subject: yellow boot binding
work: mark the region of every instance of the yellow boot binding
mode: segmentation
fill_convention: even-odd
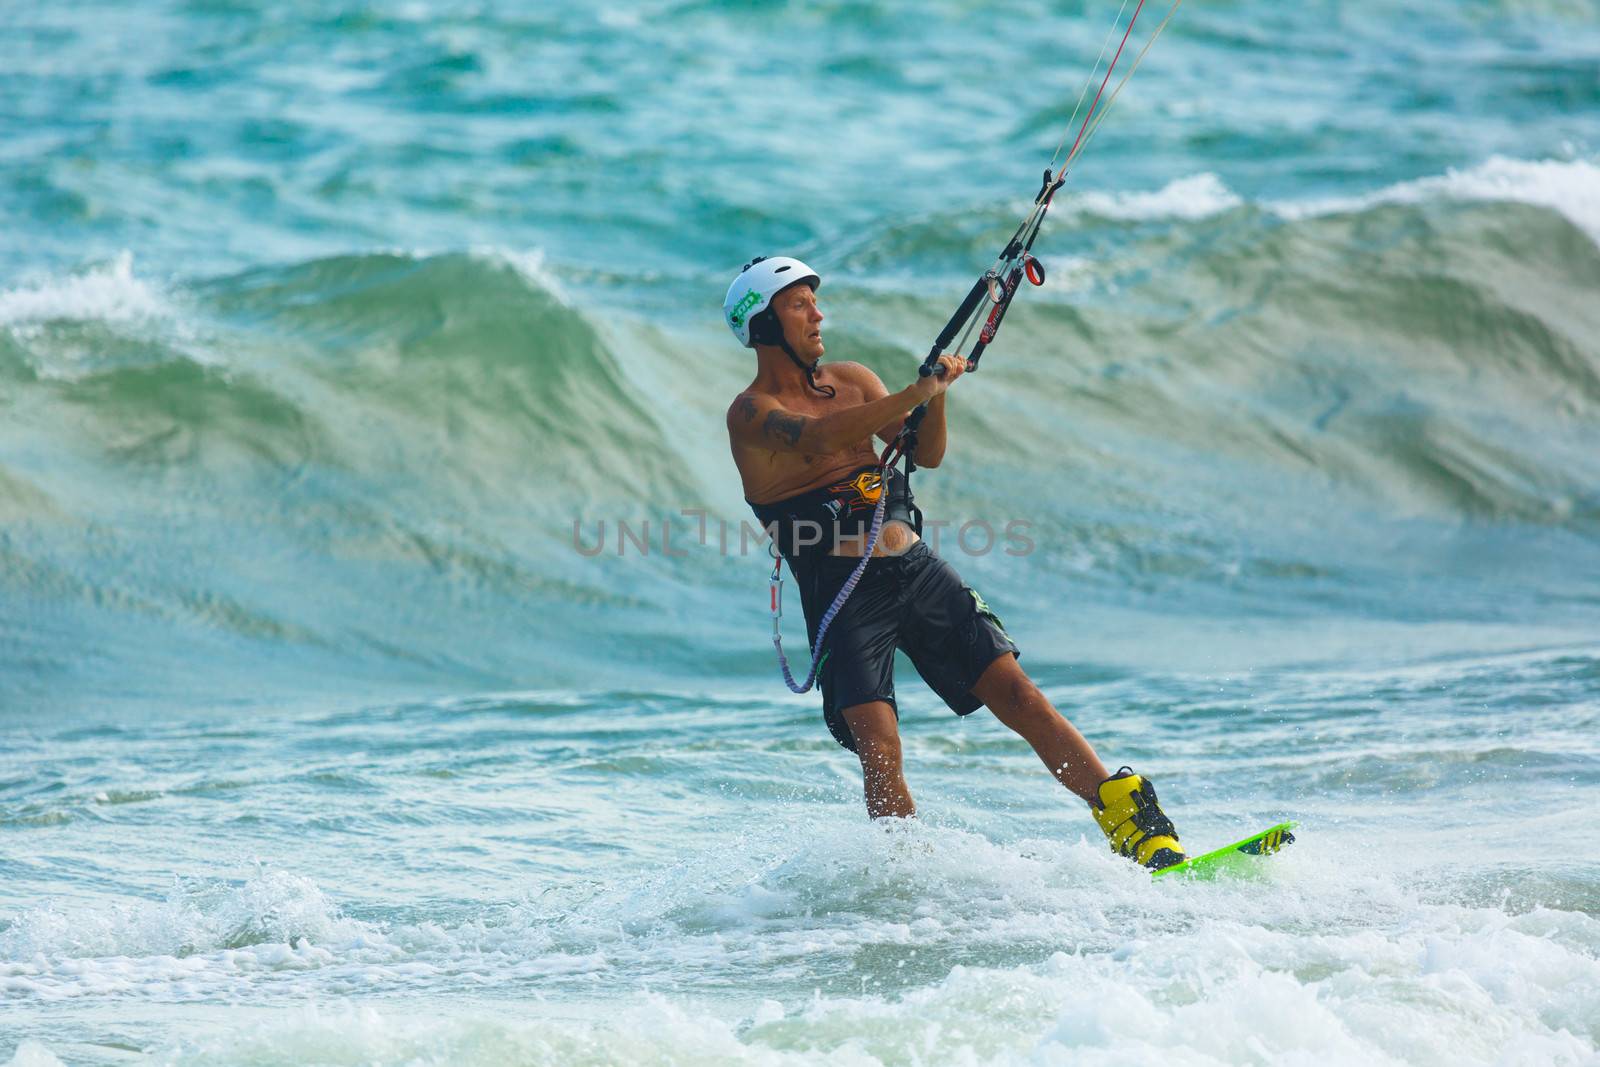
[[[1161,809],[1152,784],[1126,766],[1098,786],[1098,802],[1091,805],[1096,821],[1107,837],[1113,851],[1151,869],[1161,869],[1183,861],[1186,857],[1171,821]]]

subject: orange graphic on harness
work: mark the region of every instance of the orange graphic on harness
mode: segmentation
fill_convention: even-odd
[[[849,481],[840,483],[830,487],[830,492],[841,494],[853,493],[854,497],[846,502],[846,510],[853,511],[864,508],[874,508],[883,490],[880,474],[877,470],[867,470],[859,473]]]

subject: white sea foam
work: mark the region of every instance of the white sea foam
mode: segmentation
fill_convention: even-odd
[[[898,995],[809,996],[788,1008],[772,999],[724,1002],[719,1010],[685,995],[629,994],[610,1004],[521,1005],[516,1015],[471,1009],[436,1017],[356,1006],[291,1010],[242,1031],[230,1026],[191,1036],[163,1057],[170,1063],[521,1063],[714,1062],[741,1064],[1071,1064],[1089,1059],[1205,1065],[1280,1064],[1328,1067],[1386,1064],[1586,1065],[1595,1062],[1594,959],[1537,935],[1538,916],[1490,921],[1508,940],[1459,959],[1440,958],[1440,948],[1473,942],[1480,914],[1452,915],[1448,909],[1417,917],[1388,936],[1360,930],[1319,935],[1233,923],[1222,917],[1190,938],[1132,938],[1115,953],[1056,952],[1040,962],[1002,968],[954,966],[941,978]]]
[[[360,1007],[278,1013],[254,1030],[228,1025],[189,1033],[163,1059],[175,1063],[601,1063],[616,1062],[1069,1064],[1086,1057],[1199,1064],[1593,1063],[1600,1038],[1600,921],[1584,913],[1539,908],[1524,913],[1424,899],[1357,842],[1311,838],[1273,862],[1265,882],[1158,883],[1086,841],[1027,840],[1004,845],[959,829],[916,824],[886,838],[881,828],[824,819],[803,827],[772,827],[579,900],[523,906],[452,926],[429,922],[384,929],[342,918],[307,879],[266,873],[241,886],[181,891],[168,901],[55,923],[27,916],[4,935],[0,988],[9,998],[303,999],[401,993],[437,984],[526,992],[515,1018],[462,1004],[437,1017]],[[750,997],[699,999],[695,994],[742,981]]]
[[[1299,201],[1279,200],[1264,201],[1259,206],[1287,219],[1300,219],[1347,213],[1385,204],[1411,204],[1442,200],[1524,203],[1557,211],[1600,242],[1600,164],[1589,160],[1521,160],[1494,156],[1475,166],[1391,185],[1366,194]],[[1177,179],[1155,191],[1107,193],[1094,190],[1077,195],[1069,203],[1086,212],[1103,217],[1126,220],[1169,219],[1195,220],[1214,216],[1244,204],[1245,200],[1226,186],[1218,176],[1208,172]]]
[[[161,290],[134,273],[132,253],[125,251],[109,262],[80,273],[43,280],[0,291],[0,326],[23,328],[55,321],[131,323],[171,317],[172,311],[170,301]]]
[[[176,886],[163,900],[119,902],[108,907],[59,909],[47,905],[21,914],[0,936],[0,991],[51,1000],[90,995],[176,995],[234,985],[239,977],[263,972],[307,970],[339,963],[386,964],[401,952],[369,926],[343,917],[310,880],[283,872],[263,871],[239,885],[217,882]]]
[[[106,368],[151,359],[167,359],[175,351],[196,364],[215,366],[221,362],[217,350],[202,337],[180,303],[167,288],[135,273],[133,253],[124,251],[111,260],[76,273],[34,278],[0,292],[0,328],[22,347],[31,366],[42,379],[71,381]],[[95,324],[140,343],[132,346],[109,345],[85,336],[83,328]]]
[[[1393,185],[1366,196],[1294,203],[1274,203],[1271,209],[1286,217],[1295,218],[1347,212],[1387,203],[1417,203],[1432,200],[1498,201],[1529,204],[1557,211],[1600,242],[1600,165],[1588,160],[1559,161],[1555,160],[1527,161],[1496,156],[1475,167]]]
[[[1074,197],[1068,202],[1080,209],[1103,217],[1132,220],[1163,218],[1198,219],[1216,215],[1243,204],[1243,200],[1228,188],[1217,175],[1208,172],[1174,180],[1154,192],[1127,192],[1111,193],[1088,191]]]
[[[496,246],[477,246],[471,249],[471,255],[482,260],[508,266],[523,278],[548,294],[565,307],[572,308],[574,304],[559,280],[547,266],[545,255],[541,249],[512,250]]]
[[[43,1044],[32,1040],[24,1040],[16,1049],[12,1059],[7,1062],[6,1067],[65,1067],[62,1060],[49,1051]]]
[[[638,12],[615,7],[606,6],[600,9],[596,16],[601,25],[615,29],[632,30],[637,28],[643,24],[643,18]]]

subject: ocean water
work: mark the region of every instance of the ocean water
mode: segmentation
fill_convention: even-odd
[[[941,550],[1005,619],[1031,673],[1107,758],[1150,773],[1190,847],[1207,848],[1292,817],[1301,840],[1247,881],[1159,883],[1109,854],[1085,811],[986,713],[955,720],[901,660],[902,732],[919,821],[891,829],[864,819],[858,766],[779,678],[768,637],[765,547],[752,541],[720,418],[752,370],[717,314],[729,278],[752,254],[795,253],[822,271],[829,358],[862,360],[896,388],[1025,210],[1118,6],[1110,3],[641,0],[614,4],[173,0],[8,6],[0,56],[0,1063],[55,1064],[1196,1064],[1591,1064],[1600,1062],[1600,870],[1591,830],[1600,797],[1600,5],[1588,0],[1184,4],[1078,162],[1038,244],[1050,280],[1020,296],[996,345],[952,393],[950,458],[915,481]],[[1131,50],[1168,9],[1145,8]]]

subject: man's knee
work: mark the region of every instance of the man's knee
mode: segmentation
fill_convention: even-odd
[[[986,668],[973,688],[973,693],[998,715],[1003,716],[1014,709],[1021,709],[1045,703],[1042,693],[1022,669],[1015,656],[1008,653],[998,657]]]
[[[857,753],[864,765],[897,766],[900,758],[900,743],[897,720],[892,706],[885,701],[876,701],[844,709],[842,715],[851,730]]]

